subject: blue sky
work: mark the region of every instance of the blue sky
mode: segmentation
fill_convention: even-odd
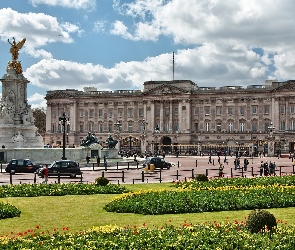
[[[85,87],[94,86],[99,90],[134,89],[142,89],[144,81],[155,80],[172,80],[172,53],[175,52],[175,80],[186,79],[191,80],[201,87],[208,86],[244,86],[254,84],[263,84],[268,79],[276,79],[280,81],[295,79],[295,17],[293,12],[295,8],[294,0],[184,0],[10,0],[0,2],[0,52],[0,74],[5,75],[7,63],[11,59],[10,46],[6,40],[14,37],[19,41],[26,37],[26,42],[19,56],[25,76],[30,82],[28,86],[28,100],[32,107],[46,106],[44,98],[47,90],[52,90],[72,88],[81,90]]]

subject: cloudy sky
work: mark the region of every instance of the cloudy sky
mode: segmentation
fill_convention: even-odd
[[[41,105],[45,106],[44,97],[47,90],[78,89],[88,86],[98,87],[98,90],[142,89],[144,81],[155,80],[173,80],[172,53],[175,52],[175,80],[190,79],[199,86],[244,86],[254,84],[264,84],[266,79],[277,79],[281,81],[295,79],[295,0],[117,0],[11,0],[0,2],[0,52],[0,75],[4,76],[7,63],[11,59],[10,46],[7,40],[15,37],[17,41],[27,38],[26,43],[20,52],[19,59],[22,63],[25,77],[30,81],[28,85],[28,101],[34,107]]]

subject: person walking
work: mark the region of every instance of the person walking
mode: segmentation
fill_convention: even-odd
[[[86,167],[88,167],[90,162],[90,158],[88,154],[86,157]]]
[[[249,163],[248,159],[246,157],[244,160],[244,171],[247,171],[247,167]]]
[[[263,174],[264,169],[264,165],[263,161],[261,161],[260,168],[260,176],[264,175]]]
[[[47,184],[48,180],[48,167],[46,164],[46,166],[43,170],[42,172],[43,174],[44,179],[43,183]]]
[[[104,167],[107,167],[107,159],[106,155],[103,156],[104,162]]]

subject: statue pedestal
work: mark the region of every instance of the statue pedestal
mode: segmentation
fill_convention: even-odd
[[[118,150],[116,149],[109,149],[103,148],[101,151],[101,158],[103,158],[104,154],[107,158],[112,159],[120,158],[120,156],[118,154]]]

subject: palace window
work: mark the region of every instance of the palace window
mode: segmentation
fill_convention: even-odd
[[[228,131],[231,132],[233,131],[233,124],[234,123],[230,122],[228,124]]]
[[[91,109],[89,111],[89,117],[92,118],[94,117],[94,111],[95,110]]]
[[[199,109],[200,108],[196,107],[194,109],[194,115],[198,115],[199,111]],[[207,111],[210,112],[210,111],[211,110]]]
[[[295,113],[295,106],[293,105],[291,105],[290,108],[290,113],[293,114]]]
[[[179,129],[178,123],[174,123],[174,130],[176,131],[180,130]]]
[[[266,131],[270,130],[268,129],[269,125],[269,122],[265,122],[264,125],[264,131],[268,132]]]
[[[286,126],[284,125],[286,125],[285,122],[286,121],[281,121],[280,124],[280,130],[282,131],[286,130]]]
[[[56,133],[57,128],[56,124],[52,124],[52,132],[55,133]]]
[[[208,122],[205,123],[205,128],[206,132],[209,132],[210,130],[210,123]]]
[[[241,132],[245,132],[245,123],[244,122],[240,122],[240,130]]]
[[[221,115],[222,113],[222,107],[221,106],[217,106],[216,109],[216,115]]]
[[[113,109],[108,109],[108,114],[110,119],[113,115]]]
[[[84,124],[80,124],[80,128],[79,126],[80,130],[80,133],[83,133],[84,131]]]
[[[84,110],[80,110],[80,117],[84,117]]]
[[[254,105],[256,106],[252,106],[252,114],[257,114],[258,106]]]
[[[211,107],[207,106],[205,108],[205,115],[210,115],[210,108]]]
[[[228,115],[233,115],[233,107],[228,107]]]
[[[246,107],[242,106],[240,108],[240,115],[244,115],[245,113],[245,108]]]
[[[101,109],[99,109],[99,117],[103,117],[103,110]]]
[[[270,108],[267,104],[265,107],[264,105],[264,114],[269,114]]]
[[[294,120],[291,120],[290,123],[290,130],[293,131],[295,130],[295,124]]]
[[[216,130],[217,132],[221,132],[221,123],[219,123],[221,122],[217,123]]]
[[[194,132],[198,132],[199,128],[198,127],[198,123],[194,123]]]
[[[170,109],[169,108],[165,108],[165,114],[167,117],[170,113]]]
[[[175,115],[178,115],[178,108],[177,106],[174,110]]]
[[[103,124],[101,123],[99,123],[99,132],[102,133],[103,133]]]
[[[53,111],[52,113],[52,117],[55,118],[56,118],[56,111]]]
[[[144,116],[144,110],[145,109],[141,108],[139,110],[139,116],[142,117]]]
[[[108,125],[108,130],[111,134],[113,131],[113,125],[114,124],[110,123]]]
[[[121,117],[123,116],[123,110],[124,109],[120,108],[118,110],[118,116]]]
[[[129,117],[133,117],[133,109],[128,109],[128,115]]]
[[[258,122],[256,121],[252,121],[252,131],[257,131],[258,129]]]
[[[93,132],[93,123],[89,123],[89,132]]]
[[[280,105],[280,114],[285,114],[285,106],[284,105]]]
[[[133,125],[134,124],[130,123],[128,125],[128,131],[129,133],[133,132]]]

